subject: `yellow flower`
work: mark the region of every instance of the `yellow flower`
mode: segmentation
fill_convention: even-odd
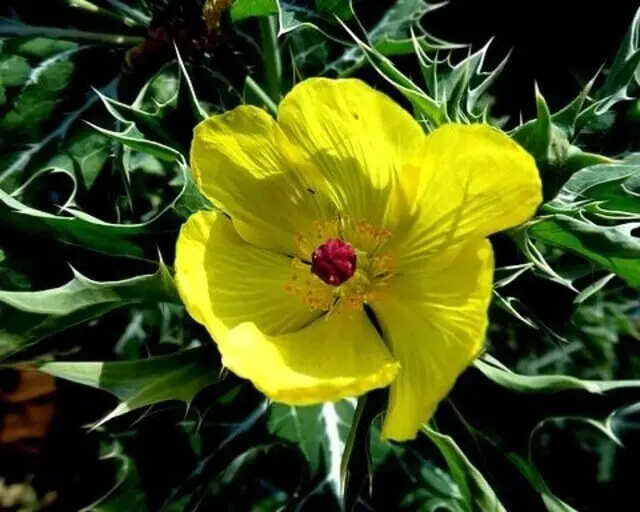
[[[246,105],[208,119],[196,127],[190,160],[199,187],[223,213],[198,211],[182,227],[177,245],[176,284],[190,314],[207,328],[220,350],[224,365],[275,401],[303,406],[360,395],[375,388],[391,386],[382,437],[398,440],[412,439],[483,346],[493,279],[493,254],[487,235],[515,226],[530,218],[541,201],[541,184],[534,160],[506,135],[486,125],[444,125],[426,136],[418,123],[392,100],[359,81],[316,78],[299,83],[280,103],[277,121],[260,109]]]

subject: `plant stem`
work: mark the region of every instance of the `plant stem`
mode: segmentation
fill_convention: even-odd
[[[340,494],[344,497],[346,486],[350,460],[355,445],[359,427],[361,427],[360,423],[363,417],[363,413],[365,409],[367,401],[367,395],[363,395],[358,399],[352,422],[346,442],[341,462],[340,473]]]
[[[144,41],[144,37],[90,32],[78,30],[41,26],[35,26],[19,25],[4,25],[0,26],[0,37],[23,36],[30,36],[65,39],[69,40],[91,42],[96,42],[127,46],[134,46]]]
[[[125,3],[119,0],[104,0],[109,4],[121,12],[145,27],[149,26],[151,21],[151,17],[144,13],[136,9],[131,7]]]
[[[99,16],[102,16],[106,18],[119,21],[128,26],[133,27],[137,26],[136,21],[131,18],[120,13],[115,13],[86,0],[67,0],[67,3],[72,7],[84,10]]]
[[[246,81],[246,86],[250,88],[263,103],[265,107],[269,110],[271,114],[276,115],[277,113],[277,105],[270,97],[267,93],[251,76],[247,76]]]
[[[281,82],[282,66],[280,52],[277,39],[277,25],[278,21],[276,16],[260,17],[260,22],[261,45],[264,61],[266,90],[269,96],[276,104],[280,102],[281,88]]]

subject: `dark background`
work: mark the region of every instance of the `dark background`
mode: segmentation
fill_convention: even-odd
[[[635,12],[640,6],[638,1],[614,0],[606,2],[588,2],[576,0],[548,0],[526,1],[492,0],[451,0],[448,5],[425,16],[425,27],[433,34],[454,42],[471,42],[476,49],[494,37],[490,56],[496,63],[512,49],[510,61],[493,91],[498,100],[495,113],[517,116],[522,109],[526,118],[534,112],[533,85],[535,80],[552,108],[560,107],[575,95],[583,84],[591,78],[603,64],[610,62],[632,21]]]

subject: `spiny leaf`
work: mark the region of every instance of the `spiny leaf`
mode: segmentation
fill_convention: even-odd
[[[551,157],[551,149],[554,134],[550,110],[544,98],[536,85],[535,91],[536,109],[537,118],[524,124],[519,127],[511,134],[514,140],[520,144],[532,154],[537,161],[547,162]]]
[[[436,431],[424,424],[421,431],[434,443],[445,459],[452,475],[463,495],[469,512],[506,512],[496,494],[479,471],[466,456],[451,437]]]
[[[143,360],[116,362],[46,362],[38,365],[39,370],[54,376],[92,387],[104,390],[116,396],[121,402],[116,408],[98,422],[98,426],[116,417],[139,408],[146,407],[162,402],[175,400],[190,404],[196,394],[207,386],[215,383],[218,378],[219,370],[211,358],[207,357],[209,347],[186,350],[169,355],[148,358]]]
[[[540,220],[529,227],[528,233],[537,240],[553,246],[558,247],[577,254],[616,274],[632,286],[640,286],[640,240],[633,235],[633,231],[640,227],[640,222],[626,223],[613,226],[601,226],[583,219],[558,214]]]
[[[623,389],[640,389],[640,380],[613,380],[607,381],[585,380],[566,375],[521,375],[513,372],[500,363],[496,359],[485,356],[485,360],[479,359],[475,361],[474,366],[487,378],[501,386],[516,392],[538,394],[555,393],[570,390],[580,390],[595,394],[601,394],[611,391]]]
[[[162,264],[157,273],[147,276],[139,276],[120,281],[106,282],[98,282],[84,276],[73,268],[73,279],[61,287],[42,291],[16,292],[0,291],[0,301],[14,308],[27,313],[60,316],[68,315],[92,305],[146,300],[151,300],[175,302],[179,301],[173,287],[171,277],[167,268]]]
[[[47,213],[27,206],[4,192],[0,189],[0,221],[13,229],[19,229],[26,233],[55,239],[61,242],[82,247],[99,252],[137,259],[148,259],[149,255],[142,242],[141,235],[153,232],[154,223],[160,216],[146,223],[125,225],[107,223],[89,215],[72,209],[68,209],[69,216],[59,216]]]
[[[360,397],[343,457],[342,468],[344,510],[350,511],[358,508],[357,504],[368,504],[372,509],[391,510],[408,509],[434,512],[438,510],[446,510],[450,512],[468,512],[468,508],[458,487],[450,475],[427,460],[422,452],[407,443],[397,443],[382,439],[381,432],[382,411],[385,406],[386,398],[384,391],[378,391]],[[393,475],[394,487],[390,488],[386,484],[388,475]]]
[[[640,67],[640,8],[636,14],[615,58],[608,71],[606,80],[600,89],[594,93],[594,97],[578,116],[576,122],[576,126],[581,129],[607,112],[615,105],[620,102],[629,99],[628,94],[633,81],[639,82],[637,77]]]
[[[436,101],[419,88],[411,79],[398,70],[390,60],[362,41],[347,26],[343,24],[343,28],[347,31],[357,45],[362,50],[372,66],[378,73],[390,83],[413,104],[415,111],[417,117],[431,127],[435,127],[447,121],[446,110],[444,106]]]
[[[307,28],[322,32],[322,29],[318,27],[317,23],[322,22],[322,18],[310,9],[300,5],[296,5],[295,0],[287,2],[278,0],[278,38],[289,33],[302,28]]]
[[[366,35],[365,39],[369,45],[384,56],[405,55],[413,53],[414,49],[414,43],[417,41],[423,51],[428,53],[449,49],[464,47],[462,45],[446,42],[431,35],[420,26],[421,19],[428,13],[441,7],[444,4],[429,4],[421,0],[397,0]],[[357,45],[346,50],[340,57],[326,65],[323,74],[331,70],[342,76],[350,76],[367,62],[366,56]]]
[[[271,510],[285,510],[290,508],[298,510],[305,510],[305,503],[300,501],[300,497],[305,492],[303,487],[305,474],[304,461],[292,446],[279,443],[266,443],[250,447],[235,457],[215,479],[216,484],[214,493],[219,497],[220,502],[226,506],[231,502],[238,505],[238,509]],[[292,472],[287,479],[283,489],[283,475],[270,470],[274,467],[274,461],[286,460],[290,465],[286,468]],[[247,488],[253,481],[257,489]],[[314,509],[312,504],[308,509]]]
[[[425,84],[425,93],[431,97],[445,108],[448,119],[464,123],[483,121],[487,121],[490,102],[485,95],[492,84],[502,71],[508,60],[508,56],[492,70],[488,71],[484,70],[484,64],[491,42],[487,43],[484,47],[472,54],[470,50],[467,56],[454,64],[454,52],[447,53],[445,58],[441,58],[437,53],[434,57],[429,57],[423,43],[414,34],[413,41],[414,48]]]
[[[114,439],[102,442],[100,460],[104,462],[115,462],[116,481],[111,489],[97,501],[81,510],[80,512],[120,512],[129,508],[134,508],[138,512],[146,512],[148,509],[146,497],[142,489],[137,468],[134,459],[127,455],[124,451],[121,443]]]
[[[42,60],[31,69],[23,57],[16,56],[0,65],[0,74],[7,75],[8,70],[1,71],[8,64],[13,70],[11,74],[5,77],[6,82],[2,82],[5,88],[14,85],[22,85],[21,89],[9,106],[5,104],[3,114],[0,118],[0,147],[8,143],[18,141],[22,144],[36,141],[42,137],[42,126],[53,114],[63,93],[71,81],[75,68],[73,57],[84,48],[73,45],[72,47],[52,56]],[[21,80],[24,73],[28,73],[26,80]]]
[[[80,178],[84,189],[90,189],[107,162],[111,155],[111,141],[105,136],[85,125],[76,127],[68,133],[59,149],[59,153],[49,160],[47,167],[58,167],[76,173]]]
[[[313,477],[322,482],[322,488],[326,485],[328,491],[338,497],[341,493],[340,465],[347,437],[352,423],[355,406],[351,401],[346,400],[336,403],[327,403],[319,406],[307,407],[296,407],[273,403],[270,407],[268,427],[273,434],[298,446],[308,462],[310,466]]]
[[[552,114],[544,98],[536,85],[535,91],[536,103],[536,118],[520,125],[511,131],[510,135],[534,156],[542,174],[546,196],[557,192],[563,178],[581,169],[592,165],[612,162],[610,158],[583,150],[578,144],[577,135],[581,128],[581,118],[589,112],[596,108],[589,95],[596,78],[595,76],[581,91],[575,99],[557,112]]]
[[[70,112],[66,112],[55,128],[47,134],[32,142],[25,144],[22,140],[10,145],[3,150],[4,154],[0,153],[0,189],[11,193],[24,177],[32,174],[43,167],[63,167],[72,170],[73,162],[60,155],[57,144],[61,144],[61,150],[72,151],[73,137],[83,129],[76,127],[78,120],[98,101],[98,96],[89,94],[78,108]],[[48,40],[41,40],[45,42],[34,47],[33,52],[42,51],[46,56],[51,48]],[[110,90],[116,85],[114,80],[101,89],[101,92]],[[54,45],[52,49],[56,50],[58,46]],[[69,155],[72,159],[74,155]]]
[[[192,110],[194,125],[201,121],[205,120],[208,116],[208,114],[202,106],[200,101],[196,93],[194,85],[190,77],[178,48],[174,42],[174,48],[180,71],[180,85],[181,91],[179,94],[183,97],[187,98],[188,103]]]
[[[110,311],[133,304],[154,301],[179,302],[166,267],[161,266],[157,273],[114,282],[99,282],[91,280],[74,270],[74,278],[62,287],[39,291],[0,291],[0,359],[26,348],[45,338],[68,328],[101,316]]]
[[[627,98],[628,87],[634,78],[637,71],[640,66],[640,8],[636,14],[621,46],[608,72],[607,79],[596,95],[596,106],[595,113],[599,114],[609,109],[616,103]]]
[[[521,473],[531,484],[535,490],[539,493],[548,512],[579,512],[561,500],[550,491],[543,478],[535,466],[519,455],[514,453],[508,453],[507,457]]]
[[[548,512],[576,512],[578,511],[559,498],[553,493],[545,481],[543,476],[532,461],[533,444],[536,436],[542,431],[543,427],[551,423],[558,423],[562,424],[571,423],[576,423],[586,425],[607,437],[619,446],[621,446],[620,441],[612,428],[612,415],[603,422],[584,416],[556,416],[548,417],[540,421],[531,431],[529,435],[528,446],[528,453],[526,458],[514,452],[509,451],[505,454],[507,458],[540,495],[543,502]]]
[[[133,124],[139,131],[141,138],[147,137],[152,140],[160,142],[178,151],[180,151],[162,125],[161,120],[165,110],[177,100],[177,95],[165,104],[156,106],[156,112],[151,113],[146,111],[135,105],[129,105],[118,101],[108,97],[96,90],[95,92],[103,103],[108,112],[117,120],[125,124],[128,128]]]
[[[141,137],[139,132],[132,127],[127,128],[124,132],[118,132],[106,129],[89,122],[87,124],[102,134],[131,148],[154,156],[162,160],[169,162],[179,162],[184,163],[184,157],[176,150],[166,145]]]
[[[542,257],[534,254],[533,240],[577,254],[594,264],[615,274],[634,287],[640,282],[640,241],[634,232],[640,225],[640,204],[637,191],[640,187],[640,167],[632,154],[624,160],[588,166],[576,172],[560,187],[555,197],[541,207],[541,216],[533,220],[513,238],[526,255],[552,279],[562,282],[550,267],[540,261]]]
[[[343,20],[347,20],[353,17],[353,13],[350,0],[314,0],[314,4],[317,11],[326,16],[336,16]]]
[[[595,219],[599,218],[609,220],[613,217],[624,218],[631,220],[640,218],[640,201],[635,193],[640,177],[640,164],[623,161],[609,164],[596,165],[585,168],[573,174],[560,190],[556,197],[543,206],[543,212],[572,214],[581,212]],[[596,205],[598,208],[589,208]]]

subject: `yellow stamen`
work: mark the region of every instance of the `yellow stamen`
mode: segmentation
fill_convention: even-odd
[[[315,249],[325,241],[331,238],[342,238],[340,234],[340,223],[337,218],[323,221],[314,221],[311,232],[303,233],[297,233],[295,236],[296,247],[298,256],[305,259],[309,258]]]
[[[291,265],[292,272],[291,281],[285,285],[285,292],[300,296],[301,300],[313,311],[325,311],[329,309],[334,299],[333,290],[327,285],[311,273],[309,266],[297,258],[293,258]]]

